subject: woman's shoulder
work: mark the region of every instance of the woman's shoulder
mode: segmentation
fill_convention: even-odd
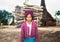
[[[35,26],[37,26],[37,23],[34,21],[32,21],[32,24]]]
[[[31,22],[36,25],[38,24],[34,21]]]
[[[25,23],[24,21],[21,25],[21,28],[24,28],[25,27]]]
[[[24,26],[26,22],[24,22],[20,25],[23,26]]]

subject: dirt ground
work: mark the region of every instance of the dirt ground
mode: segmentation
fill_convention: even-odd
[[[40,33],[40,42],[60,42],[60,27],[42,27],[38,28],[38,29]],[[4,29],[0,29],[0,42],[20,42],[20,28],[6,28]]]

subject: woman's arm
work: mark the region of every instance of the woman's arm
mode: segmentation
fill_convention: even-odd
[[[20,42],[23,42],[24,38],[24,28],[23,30],[24,27],[22,23],[21,27],[20,38]]]
[[[40,42],[40,33],[38,31],[37,24],[36,26],[36,30],[35,28],[36,36],[36,42]]]

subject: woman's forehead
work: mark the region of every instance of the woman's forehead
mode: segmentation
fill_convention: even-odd
[[[27,17],[32,15],[30,14],[28,14]]]

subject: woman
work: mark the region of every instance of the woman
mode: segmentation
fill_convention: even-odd
[[[32,10],[26,10],[25,13],[25,21],[26,22],[22,23],[21,27],[21,31],[20,42],[40,42],[40,38],[37,28],[37,24],[32,20],[34,19],[33,12]]]

